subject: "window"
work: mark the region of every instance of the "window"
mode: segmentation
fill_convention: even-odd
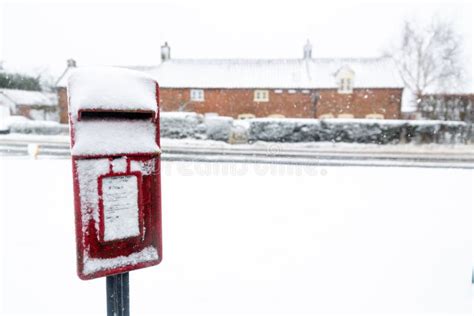
[[[339,90],[342,91],[345,89],[345,78],[342,78],[340,81]]]
[[[384,115],[382,114],[373,113],[371,114],[367,114],[365,117],[368,119],[384,119]]]
[[[191,89],[191,101],[204,101],[204,90],[202,89]]]
[[[334,118],[334,115],[330,113],[325,113],[327,114],[323,114],[319,116],[319,119],[325,119]]]
[[[352,93],[353,89],[353,85],[354,79],[355,74],[353,70],[347,66],[343,66],[342,68],[337,71],[336,76],[338,91],[338,93]]]
[[[239,120],[252,119],[256,117],[254,114],[250,113],[241,113],[243,114],[239,114],[238,117]]]
[[[292,94],[296,93],[296,90],[292,89],[291,89],[287,91],[289,92],[288,93]]]
[[[285,116],[281,114],[271,114],[266,117],[270,118],[285,118]]]
[[[352,93],[353,89],[352,83],[352,79],[349,77],[344,77],[340,79],[338,89],[338,93]]]
[[[351,80],[350,78],[346,78],[346,84],[344,90],[347,91],[352,91],[352,85]]]
[[[257,102],[268,102],[269,100],[269,95],[268,90],[255,90],[254,93],[254,101]]]
[[[349,113],[341,113],[340,115],[339,113],[337,117],[340,118],[354,118],[354,115]]]

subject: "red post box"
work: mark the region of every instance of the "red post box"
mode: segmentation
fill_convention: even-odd
[[[159,111],[158,107],[159,93],[158,84],[151,78],[141,73],[129,70],[112,68],[79,68],[71,75],[68,85],[69,114],[71,134],[71,147],[73,171],[78,274],[81,279],[90,279],[129,271],[158,264],[162,258],[161,237],[160,147]]]

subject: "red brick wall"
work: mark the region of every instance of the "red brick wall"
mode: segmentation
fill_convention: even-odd
[[[27,118],[32,119],[30,115],[30,113],[31,107],[27,106],[23,106],[19,105],[21,106],[17,106],[17,112],[16,114]]]
[[[356,118],[365,118],[366,115],[375,113],[384,115],[384,119],[399,119],[401,114],[401,105],[402,89],[354,89],[353,93],[347,94],[338,93],[336,89],[324,89],[320,91],[320,98],[317,107],[317,117],[326,114],[332,114],[335,118],[340,114],[352,114]]]
[[[302,94],[301,89],[295,93],[288,93],[287,89],[280,93],[275,93],[274,89],[269,90],[269,102],[254,102],[254,89],[205,89],[203,102],[190,102],[190,89],[182,89],[160,88],[160,103],[163,111],[174,111],[178,110],[180,104],[187,103],[185,111],[194,111],[200,113],[215,112],[221,115],[226,116],[237,117],[239,114],[248,113],[254,114],[258,117],[265,117],[272,114],[281,114],[287,117],[314,117],[314,108],[311,104],[311,91]]]
[[[400,118],[401,100],[402,89],[356,89],[350,94],[341,94],[335,89],[309,90],[308,94],[296,89],[296,93],[290,93],[285,88],[282,93],[276,93],[274,89],[269,89],[269,102],[254,102],[254,89],[205,89],[203,102],[190,101],[190,89],[178,88],[160,88],[160,103],[163,111],[177,111],[181,104],[186,104],[185,110],[201,113],[215,112],[220,115],[236,117],[240,114],[250,113],[262,118],[274,114],[281,114],[287,117],[306,118],[311,118],[330,113],[336,116],[345,113],[352,114],[357,118],[363,118],[368,114],[378,113],[384,115],[384,118],[391,118],[396,119]],[[320,96],[316,108],[312,102],[312,94],[318,91]]]
[[[67,93],[67,89],[63,87],[61,87],[57,89],[58,98],[59,112],[60,123],[67,124],[68,122],[68,106]]]
[[[21,105],[17,105],[16,108],[16,113],[14,114],[18,115],[23,116],[29,119],[35,120],[35,119],[39,120],[43,120],[44,119],[48,120],[50,116],[55,114],[54,113],[56,112],[56,108],[54,108],[46,106],[41,106]],[[35,111],[34,115],[31,111]]]
[[[236,118],[239,114],[250,113],[260,117],[264,117],[274,114],[280,114],[287,117],[304,118],[312,118],[331,113],[335,118],[340,114],[351,114],[358,118],[363,118],[367,115],[375,113],[384,115],[385,119],[399,119],[401,114],[401,103],[402,89],[354,89],[352,94],[339,94],[336,89],[329,89],[309,90],[308,94],[298,90],[294,93],[289,93],[287,89],[283,89],[281,93],[276,93],[274,89],[269,89],[269,102],[254,102],[254,89],[205,89],[204,102],[190,102],[190,89],[184,88],[160,88],[160,104],[163,111],[178,111],[180,104],[186,104],[185,110],[201,113],[215,112],[224,116],[230,116]],[[61,123],[68,123],[67,98],[66,88],[58,88],[58,99]],[[319,94],[319,99],[315,107],[312,101],[312,96],[317,90]]]

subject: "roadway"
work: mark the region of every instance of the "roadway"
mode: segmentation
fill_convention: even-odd
[[[229,163],[255,163],[326,166],[359,166],[392,167],[454,168],[474,169],[474,147],[470,145],[443,146],[429,145],[416,146],[412,145],[380,145],[340,144],[298,144],[264,143],[233,145],[218,142],[190,140],[172,140],[162,139],[162,161],[169,161],[212,162]],[[69,140],[67,136],[13,135],[0,135],[0,158],[29,157],[32,151],[38,150],[38,159],[52,158],[57,159],[66,159],[70,157]]]

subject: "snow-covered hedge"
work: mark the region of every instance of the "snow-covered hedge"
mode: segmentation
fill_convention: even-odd
[[[469,124],[461,122],[439,121],[395,120],[347,119],[328,119],[324,120],[312,119],[262,118],[247,120],[234,120],[228,117],[212,116],[204,116],[194,113],[179,112],[181,113],[161,112],[161,136],[169,138],[184,138],[207,139],[226,141],[233,143],[242,143],[258,141],[279,142],[339,142],[384,144],[393,143],[463,143],[474,142],[473,127]]]
[[[259,141],[278,142],[339,142],[384,144],[403,143],[438,143],[442,144],[461,143],[474,143],[474,129],[472,124],[450,121],[392,120],[348,119],[327,119],[323,120],[313,119],[261,118],[246,120],[235,120],[229,117],[213,116],[205,116],[191,112],[160,112],[160,125],[161,137],[168,138],[185,138],[218,140],[233,143],[243,143]],[[54,135],[68,135],[68,125],[42,121],[16,120],[9,122],[10,133]]]
[[[294,142],[301,142],[322,141],[368,143],[384,144],[391,143],[466,143],[473,142],[472,125],[461,122],[435,121],[380,120],[358,119],[328,119],[324,120],[310,119],[278,119],[263,118],[250,120],[249,135],[249,141]]]
[[[12,133],[27,134],[50,135],[69,135],[69,126],[66,124],[60,124],[56,122],[46,121],[36,121],[26,120],[22,121],[18,120],[19,121],[13,121],[8,124],[9,132]]]
[[[230,117],[218,116],[205,116],[191,112],[160,112],[160,129],[161,137],[170,138],[184,138],[207,139],[224,141],[228,142],[232,132],[234,120]]]
[[[233,120],[231,117],[219,116],[206,116],[204,120],[206,139],[225,141],[228,142],[231,135],[233,124]]]
[[[203,138],[199,135],[202,135],[205,129],[202,125],[203,121],[203,116],[192,112],[160,112],[160,129],[161,137],[170,138]]]

